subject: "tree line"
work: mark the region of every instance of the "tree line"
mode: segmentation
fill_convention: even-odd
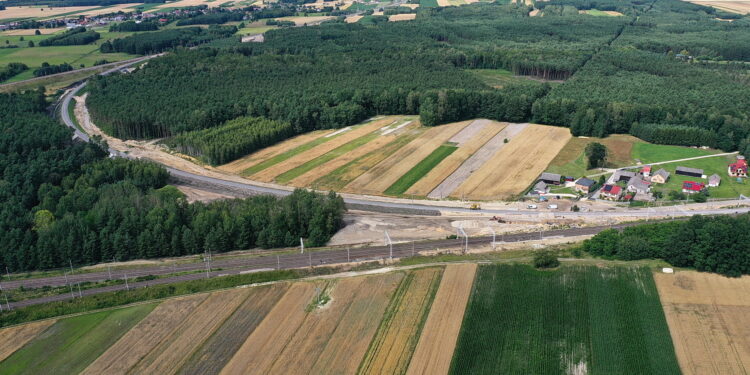
[[[232,21],[242,21],[244,17],[244,12],[238,11],[213,11],[212,13],[200,14],[196,16],[179,20],[177,22],[177,26],[194,25],[206,25],[223,24]]]
[[[252,198],[189,204],[179,190],[167,184],[169,174],[161,167],[148,162],[107,158],[107,153],[97,145],[72,142],[71,132],[47,115],[43,91],[37,91],[24,94],[0,94],[0,217],[0,266],[8,266],[11,271],[42,269],[64,266],[69,263],[88,264],[102,261],[195,254],[210,250],[216,252],[257,247],[295,246],[302,236],[310,246],[323,245],[342,226],[343,202],[336,194],[323,195],[300,190],[286,197],[258,196]]]
[[[747,245],[750,240],[750,214],[744,214],[737,216],[716,216],[712,217],[696,215],[685,221],[681,221],[639,225],[622,230],[610,229],[601,232],[590,239],[584,241],[583,249],[593,255],[625,260],[650,259],[663,259],[674,266],[695,268],[700,271],[713,272],[732,277],[750,274],[750,254],[747,250]]]
[[[238,30],[233,26],[212,26],[207,29],[196,27],[163,30],[136,34],[123,38],[117,38],[111,41],[104,42],[100,47],[100,52],[105,53],[122,52],[126,53],[143,55],[157,53],[177,47],[189,47],[208,42],[215,39],[224,38],[233,35]]]
[[[70,71],[74,70],[73,66],[67,63],[64,63],[56,65],[51,65],[47,62],[43,62],[40,68],[34,70],[32,74],[36,77],[39,77],[54,74]]]
[[[0,82],[4,81],[11,78],[20,73],[28,70],[28,66],[22,63],[10,63],[1,69],[0,70]]]
[[[97,32],[92,30],[88,30],[84,27],[77,27],[38,42],[40,46],[56,46],[79,45],[85,45],[94,42],[100,38],[100,34]]]

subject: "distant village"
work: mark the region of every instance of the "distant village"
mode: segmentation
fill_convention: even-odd
[[[543,201],[547,196],[566,195],[550,192],[556,187],[570,187],[581,196],[596,199],[616,201],[625,201],[654,202],[657,198],[651,188],[666,183],[672,178],[681,178],[681,192],[687,196],[700,193],[708,195],[709,189],[720,186],[722,179],[717,173],[707,177],[702,169],[677,166],[672,173],[664,168],[655,169],[653,165],[644,165],[636,170],[618,169],[608,178],[604,179],[602,174],[600,181],[584,177],[578,178],[547,172],[542,173],[528,195],[539,197]],[[727,177],[738,179],[746,178],[748,174],[748,164],[744,156],[738,155],[735,161],[727,166]]]

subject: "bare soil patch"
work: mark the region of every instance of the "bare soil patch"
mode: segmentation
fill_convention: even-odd
[[[750,369],[750,292],[750,277],[728,278],[720,275],[690,271],[680,271],[674,274],[656,273],[654,277],[664,309],[677,356],[682,372],[687,375],[696,374],[747,374]]]
[[[56,320],[44,320],[46,321],[34,322],[18,326],[6,328],[0,330],[0,361],[4,360],[12,354],[56,322]]]
[[[463,264],[459,265],[450,265],[446,267],[434,301],[408,369],[407,374],[419,374],[430,375],[447,374],[449,369],[457,339],[461,326],[467,303],[471,292],[477,265],[473,264]]]
[[[222,199],[230,199],[234,197],[227,195],[204,190],[184,185],[175,185],[183,193],[184,193],[188,202],[191,203],[198,201],[203,202],[209,202]]]

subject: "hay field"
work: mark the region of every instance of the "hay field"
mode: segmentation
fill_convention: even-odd
[[[117,4],[109,7],[87,11],[82,12],[75,15],[97,16],[104,14],[115,13],[121,11],[126,13],[135,11],[135,7],[142,5],[144,3],[128,3],[124,4]]]
[[[690,1],[693,3],[706,6],[712,7],[726,11],[735,13],[744,14],[750,14],[750,1],[729,1],[715,0],[713,1]]]
[[[416,14],[414,13],[409,13],[405,14],[398,14],[389,16],[388,20],[391,22],[402,21],[415,20],[416,18]]]
[[[473,199],[495,199],[506,198],[523,192],[539,175],[571,137],[569,129],[565,128],[537,125],[529,125],[499,151],[450,195],[454,197],[469,197]]]
[[[303,134],[255,152],[242,158],[218,167],[218,169],[229,173],[239,174],[247,169],[263,161],[295,148],[329,134],[334,130],[321,130]]]
[[[685,375],[711,374],[722,375],[747,374],[750,369],[750,292],[750,277],[728,278],[721,275],[691,271],[681,271],[674,274],[656,273],[654,277],[667,320],[681,370]]]
[[[274,165],[264,169],[252,175],[250,179],[266,182],[271,182],[278,176],[323,155],[359,138],[365,136],[378,130],[383,126],[394,121],[390,118],[385,118],[368,123],[339,134],[331,133],[332,137],[323,143],[304,151]]]
[[[370,344],[367,354],[360,365],[358,374],[401,374],[406,371],[428,313],[432,305],[433,300],[442,275],[442,268],[429,268],[411,272],[406,276],[394,295],[377,332]]]
[[[0,361],[4,360],[27,343],[56,322],[56,320],[47,320],[8,328],[0,329]]]
[[[406,191],[407,195],[427,196],[431,192],[483,146],[499,132],[505,127],[505,124],[494,122],[487,120],[475,120],[473,123],[465,128],[449,141],[457,143],[458,149],[446,158]],[[478,123],[481,127],[474,125]]]
[[[345,18],[345,22],[348,23],[355,23],[357,22],[365,16],[357,15],[350,15]]]
[[[97,6],[85,6],[63,7],[54,7],[52,8],[44,6],[21,6],[17,7],[8,7],[4,10],[0,10],[0,20],[6,19],[29,18],[47,18],[63,14],[72,13],[77,13],[97,8]]]
[[[471,292],[477,265],[473,264],[461,264],[459,265],[448,265],[445,270],[431,310],[429,314],[413,356],[409,365],[407,374],[421,374],[428,375],[448,373],[457,339],[460,331],[466,306]]]
[[[13,36],[30,36],[35,35],[37,29],[43,35],[50,35],[67,29],[63,27],[64,28],[51,28],[29,29],[19,29],[13,30],[3,31],[0,35]]]
[[[278,18],[275,20],[285,21],[289,21],[294,22],[296,26],[311,25],[315,25],[319,24],[324,21],[337,18],[333,16],[311,16],[307,17],[301,16],[291,16]]]
[[[346,186],[344,191],[368,194],[381,194],[414,166],[465,127],[471,123],[470,121],[461,122],[434,127],[429,129],[416,139],[387,158],[366,172]]]

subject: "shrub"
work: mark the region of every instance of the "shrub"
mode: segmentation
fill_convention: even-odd
[[[539,251],[534,254],[533,264],[535,268],[545,269],[559,267],[560,263],[555,252],[546,250],[542,250],[544,251]]]

